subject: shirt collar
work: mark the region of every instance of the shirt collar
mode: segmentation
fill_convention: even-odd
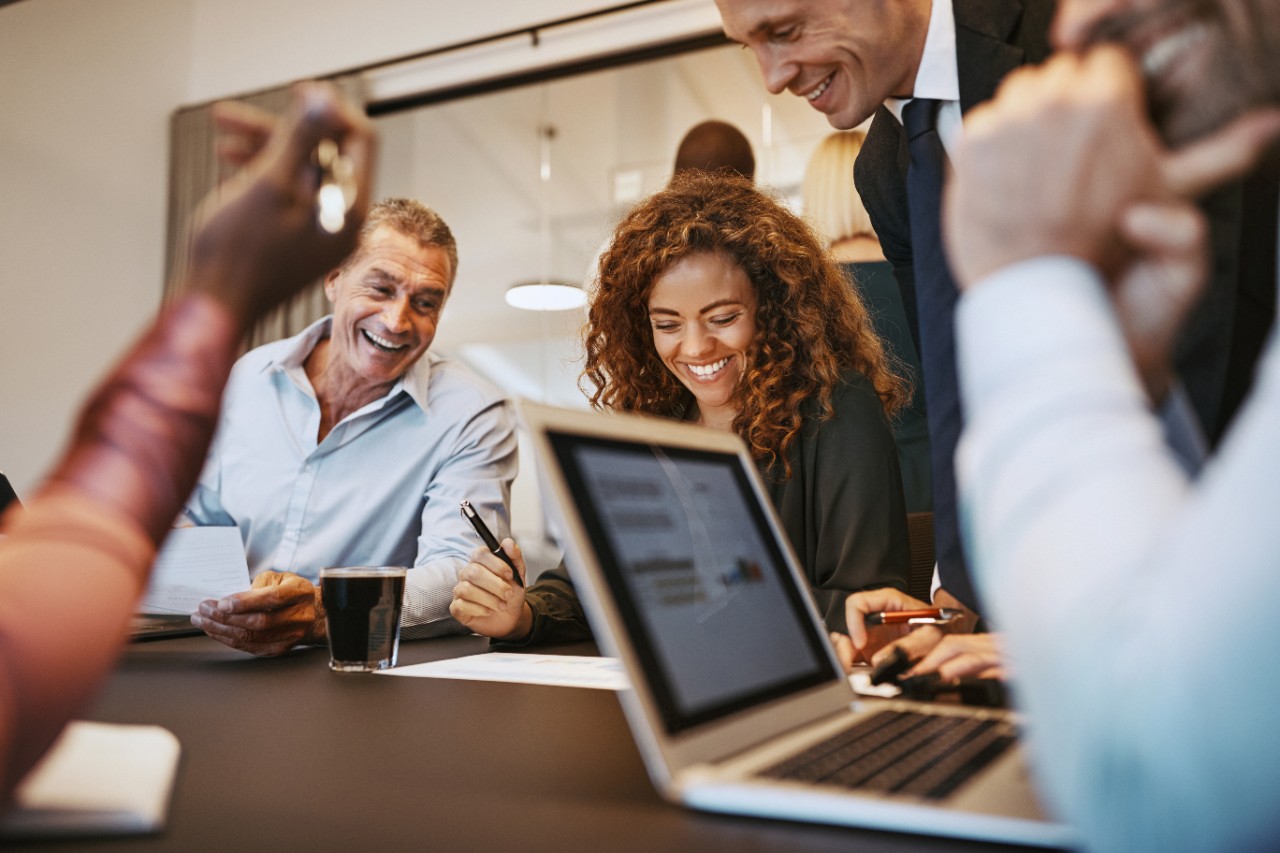
[[[959,101],[959,85],[956,46],[954,11],[950,0],[933,0],[924,48],[914,84],[912,97],[926,98],[955,102]],[[886,100],[885,105],[901,123],[902,111],[911,98],[891,98]]]
[[[295,379],[304,381],[309,388],[310,384],[305,375],[305,361],[320,340],[330,336],[333,317],[329,315],[316,321],[287,342],[287,346],[276,356],[264,363],[263,370],[273,369],[283,371]],[[428,349],[395,384],[383,399],[383,403],[392,399],[402,390],[426,413],[427,409],[429,385],[432,365],[440,358]]]

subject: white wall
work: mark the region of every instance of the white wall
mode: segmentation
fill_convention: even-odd
[[[28,0],[0,8],[0,468],[10,475],[20,493],[29,495],[60,449],[81,398],[155,310],[161,290],[167,178],[167,121],[175,107],[256,89],[611,5],[600,0],[469,0],[465,3],[394,0]]]
[[[167,181],[167,121],[169,111],[186,96],[191,6],[186,0],[115,0],[87,3],[76,0],[30,0],[0,8],[0,469],[10,474],[20,495],[29,495],[62,444],[80,400],[156,308],[161,288]]]
[[[431,0],[194,0],[190,101],[202,101],[396,57],[620,4],[621,0],[466,0],[462,3]]]

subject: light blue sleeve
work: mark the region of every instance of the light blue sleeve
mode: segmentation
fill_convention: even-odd
[[[510,401],[495,398],[463,422],[456,433],[426,491],[416,561],[406,580],[405,612],[402,622],[406,637],[418,637],[461,630],[447,612],[457,578],[479,541],[459,511],[460,500],[468,499],[499,539],[510,535],[509,493],[518,468],[515,420]]]
[[[962,299],[957,318],[959,365],[969,423],[956,460],[964,518],[979,586],[1004,632],[1020,703],[1029,714],[1028,732],[1036,773],[1049,802],[1098,850],[1275,850],[1280,831],[1275,791],[1280,790],[1280,681],[1269,672],[1280,646],[1272,620],[1280,576],[1280,355],[1272,339],[1254,392],[1221,449],[1192,483],[1145,400],[1101,281],[1090,267],[1063,257],[1020,263],[981,283]]]
[[[185,503],[180,519],[184,518],[195,526],[236,526],[236,521],[224,508],[220,499],[221,466],[218,440],[216,435],[208,453],[204,467],[193,491]]]

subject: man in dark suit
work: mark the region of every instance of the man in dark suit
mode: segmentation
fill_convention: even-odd
[[[953,467],[954,448],[963,422],[955,373],[953,318],[956,290],[942,250],[937,221],[941,184],[948,158],[960,133],[961,115],[992,96],[1003,77],[1021,65],[1041,62],[1050,52],[1049,29],[1054,10],[1054,0],[955,0],[951,3],[922,0],[717,0],[727,35],[754,50],[770,92],[789,91],[808,100],[837,128],[850,128],[875,115],[855,171],[855,182],[898,281],[921,355],[931,441],[938,581],[933,603],[944,606],[966,605],[972,615],[961,627],[974,624],[977,607],[958,530]],[[1215,278],[1178,343],[1176,363],[1189,404],[1210,443],[1216,442],[1251,381],[1252,369],[1274,310],[1274,291],[1268,282],[1254,283],[1251,269],[1269,267],[1244,261],[1268,245],[1274,257],[1274,184],[1269,188],[1230,186],[1203,203],[1210,216]],[[859,614],[910,605],[880,593],[850,597],[851,632],[857,649],[868,642]],[[915,653],[922,653],[939,640],[935,629],[914,633]],[[1270,217],[1250,216],[1250,197],[1261,197]]]
[[[958,0],[954,3],[904,0],[717,0],[726,34],[754,50],[770,92],[789,91],[810,101],[836,128],[848,129],[875,115],[856,168],[856,183],[898,281],[921,355],[932,448],[933,497],[940,586],[933,603],[945,606],[966,605],[970,612],[966,628],[976,622],[976,602],[969,584],[956,523],[952,458],[961,422],[956,384],[951,328],[955,289],[946,268],[937,222],[946,152],[959,133],[962,112],[991,97],[1003,76],[1024,63],[1041,61],[1049,54],[1048,30],[1053,12],[1053,0]],[[910,147],[903,120],[923,106],[933,149],[920,153]],[[894,605],[869,594],[851,599],[851,615]],[[866,640],[860,625],[851,625],[859,649]]]

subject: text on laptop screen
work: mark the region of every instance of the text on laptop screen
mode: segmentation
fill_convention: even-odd
[[[548,434],[597,558],[646,670],[657,675],[652,685],[669,731],[683,730],[829,680],[834,677],[823,634],[813,629],[812,619],[789,574],[781,549],[737,455],[552,432]]]

